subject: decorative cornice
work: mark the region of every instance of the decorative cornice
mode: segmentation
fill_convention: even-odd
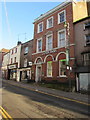
[[[41,19],[45,17],[58,10],[59,9],[60,9],[72,2],[77,2],[74,0],[65,0],[67,1],[63,2],[59,5],[50,10],[44,14],[43,14],[34,20],[34,23]]]
[[[33,53],[32,54],[32,55],[41,54],[45,52],[50,52],[48,51],[44,50],[46,51],[42,51],[38,53],[39,52]],[[57,48],[54,48],[51,50],[50,51],[58,49],[62,49],[59,47],[55,47]],[[70,46],[75,46],[75,44],[70,44]],[[65,49],[67,48],[65,47],[64,47]]]

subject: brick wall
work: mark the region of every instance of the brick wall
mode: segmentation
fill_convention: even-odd
[[[58,48],[58,31],[64,29],[66,29],[66,38],[68,39],[69,39],[70,44],[70,58],[73,58],[73,60],[70,60],[70,63],[71,67],[73,66],[74,62],[74,44],[73,27],[73,16],[72,7],[72,3],[70,3],[68,4],[62,8],[56,11],[50,15],[41,19],[34,23],[34,35],[33,48],[33,52],[32,56],[33,62],[34,63],[32,67],[33,72],[34,71],[33,75],[33,79],[35,79],[36,75],[36,64],[38,63],[35,63],[37,58],[43,59],[42,60],[42,68],[43,76],[42,76],[44,80],[50,81],[53,80],[58,80],[64,82],[68,79],[68,76],[72,75],[71,76],[71,78],[74,79],[74,77],[75,77],[73,73],[70,73],[70,75],[68,75],[68,71],[67,72],[67,77],[61,77],[59,75],[59,60],[62,59],[66,59],[66,49],[65,47],[61,48]],[[64,10],[65,10],[66,12],[66,20],[69,24],[70,31],[70,35],[69,38],[68,37],[68,32],[66,28],[64,27],[64,23],[62,23],[58,24],[58,13]],[[54,51],[51,53],[47,53],[46,48],[46,36],[48,33],[52,33],[53,35],[53,47]],[[52,28],[46,29],[46,22],[48,18],[52,17],[53,16],[54,18],[54,24]],[[48,61],[52,61],[52,77],[47,77],[47,63]],[[42,52],[40,53],[36,53],[37,45],[37,39],[41,38],[42,36]],[[43,22],[44,26],[43,27],[43,32],[39,33],[37,33],[37,29],[38,23],[41,23],[39,22]],[[63,53],[61,56],[62,51]]]

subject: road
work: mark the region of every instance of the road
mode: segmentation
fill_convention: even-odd
[[[5,82],[5,84],[3,81],[2,92],[2,105],[5,110],[15,119],[16,118],[77,118],[88,118],[88,106],[83,104],[78,103],[71,101],[70,101],[52,96],[37,92],[38,91],[33,91],[28,89],[19,87],[15,85],[11,85],[11,84]]]

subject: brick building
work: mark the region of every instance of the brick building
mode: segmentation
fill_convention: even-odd
[[[22,43],[21,48],[20,61],[20,69],[19,67],[20,75],[20,81],[26,81],[28,80],[26,79],[31,80],[31,74],[32,60],[32,50],[33,44],[33,40],[30,40],[24,43]]]
[[[61,82],[65,82],[69,80],[74,80],[75,78],[73,71],[72,71],[75,59],[75,46],[73,28],[73,22],[79,19],[87,16],[87,7],[86,2],[76,2],[72,1],[74,2],[64,2],[44,14],[43,14],[34,21],[34,33],[33,48],[33,52],[32,56],[33,60],[32,73],[32,79],[35,79],[36,82],[43,80],[47,81],[51,81],[56,80]],[[83,12],[83,14],[80,13]],[[78,9],[78,13],[77,11]]]

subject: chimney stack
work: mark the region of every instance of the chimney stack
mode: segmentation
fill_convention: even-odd
[[[22,42],[20,41],[18,41],[17,44],[18,45],[22,44]]]

